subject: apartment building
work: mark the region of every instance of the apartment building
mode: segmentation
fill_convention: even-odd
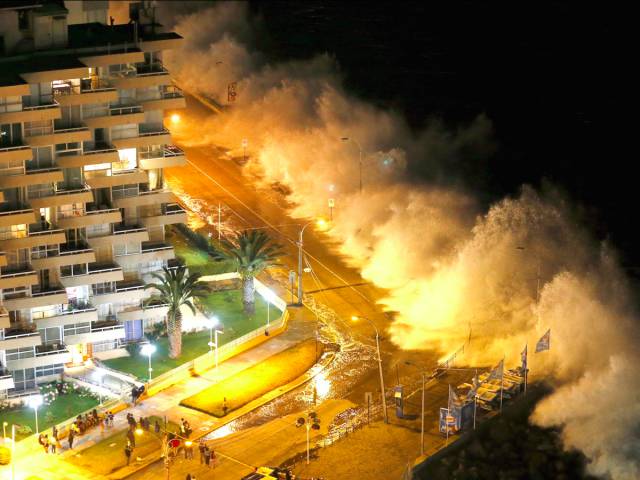
[[[3,1],[0,10],[0,395],[17,395],[100,352],[120,347],[123,342],[140,340],[146,325],[165,319],[166,307],[145,301],[151,294],[142,287],[150,274],[174,260],[174,248],[165,241],[165,226],[186,221],[186,213],[176,203],[176,197],[164,187],[163,168],[185,164],[184,152],[172,145],[170,132],[163,127],[164,110],[185,107],[185,99],[162,64],[163,52],[180,46],[181,37],[156,25],[152,2],[131,4],[131,23],[111,25],[107,1]]]

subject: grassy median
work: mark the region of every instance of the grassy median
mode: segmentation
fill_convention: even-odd
[[[294,380],[306,372],[316,361],[316,339],[308,339],[275,355],[192,396],[182,400],[181,405],[218,417],[222,417],[256,399],[268,392]],[[318,343],[318,358],[322,353],[322,343]],[[227,411],[223,412],[223,405],[225,396],[226,400]]]

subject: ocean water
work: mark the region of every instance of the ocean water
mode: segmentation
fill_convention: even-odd
[[[631,59],[624,52],[624,29],[618,23],[625,13],[566,2],[520,5],[504,2],[483,2],[452,0],[445,2],[418,2],[292,1],[253,2],[250,7],[264,19],[261,46],[274,59],[305,58],[316,53],[330,52],[338,61],[348,90],[378,106],[401,110],[416,129],[432,117],[440,117],[453,129],[482,113],[492,119],[498,150],[484,162],[471,156],[449,173],[458,178],[487,204],[516,191],[525,182],[539,187],[546,180],[566,191],[598,238],[610,240],[623,254],[625,266],[640,265],[640,253],[633,249],[640,236],[630,219],[636,202],[636,182],[630,152],[623,150],[622,114],[629,99],[622,88],[622,70]]]

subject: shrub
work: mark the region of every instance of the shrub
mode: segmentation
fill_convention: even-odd
[[[134,343],[129,343],[125,345],[125,349],[127,352],[131,357],[135,357],[139,355],[139,349],[138,344]]]

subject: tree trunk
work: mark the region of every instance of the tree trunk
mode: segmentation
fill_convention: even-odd
[[[174,359],[180,357],[182,344],[182,314],[179,308],[173,312],[170,312],[168,316],[168,322],[167,329],[169,345],[169,358]]]
[[[242,279],[243,296],[243,300],[244,312],[248,315],[253,315],[255,312],[254,279],[253,277],[246,277]]]

